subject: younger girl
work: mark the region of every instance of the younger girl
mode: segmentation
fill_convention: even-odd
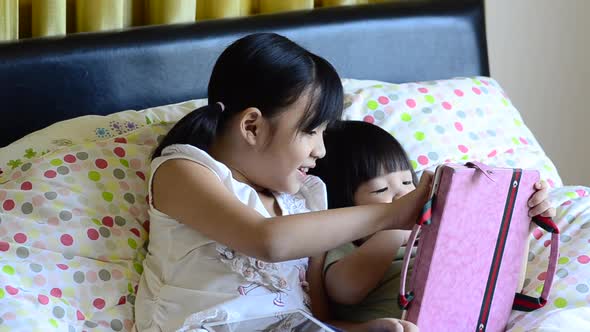
[[[329,208],[338,208],[396,201],[416,190],[416,176],[404,150],[396,139],[380,127],[365,122],[355,121],[343,121],[326,132],[325,144],[327,153],[326,158],[318,161],[317,166],[311,173],[320,177],[327,184]],[[348,243],[328,252],[325,260],[324,273],[325,288],[331,303],[330,317],[323,316],[322,319],[333,319],[357,322],[363,322],[385,317],[395,317],[400,318],[402,313],[397,304],[402,264],[406,244],[410,231],[386,230],[352,243]],[[537,191],[529,201],[530,215],[554,216],[556,210],[549,208],[547,186],[544,182],[538,182],[536,186]],[[526,265],[526,260],[523,266],[523,275]]]
[[[325,155],[323,133],[328,124],[341,116],[343,101],[342,87],[337,73],[327,61],[279,35],[268,33],[247,35],[230,45],[219,57],[214,67],[208,89],[209,105],[190,113],[176,124],[154,152],[149,187],[149,208],[151,227],[148,250],[135,304],[136,328],[140,331],[174,331],[184,325],[186,330],[203,322],[262,315],[295,309],[306,309],[308,286],[317,306],[321,305],[322,282],[312,282],[321,275],[322,260],[311,259],[307,281],[308,256],[322,255],[327,250],[385,229],[410,229],[430,191],[431,178],[424,179],[415,191],[399,201],[326,211],[326,195],[324,183],[306,173]],[[363,328],[384,327],[384,331],[413,331],[411,324],[392,319],[378,321],[356,327]]]

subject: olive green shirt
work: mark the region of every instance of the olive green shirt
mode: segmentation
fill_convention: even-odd
[[[386,272],[383,278],[378,284],[367,296],[364,300],[357,304],[353,305],[345,305],[332,302],[330,303],[333,319],[354,322],[364,322],[375,319],[382,318],[401,318],[402,312],[398,304],[398,298],[401,274],[403,265],[403,257],[406,247],[401,247],[388,270]],[[352,253],[357,248],[352,242],[341,246],[328,252],[325,262],[324,269],[325,274],[330,266],[339,260]],[[414,259],[416,252],[416,248],[413,248],[408,273],[409,278]]]

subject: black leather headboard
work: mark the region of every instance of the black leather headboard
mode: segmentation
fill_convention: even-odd
[[[215,60],[225,47],[240,36],[256,31],[274,31],[287,36],[330,61],[343,78],[371,79],[398,82],[437,79],[473,75],[489,75],[484,24],[483,0],[439,0],[328,8],[274,15],[262,15],[244,18],[207,21],[191,24],[146,27],[117,32],[72,35],[61,38],[30,40],[0,44],[0,146],[4,146],[29,133],[61,120],[89,114],[103,115],[128,109],[139,109],[205,97],[209,76]]]

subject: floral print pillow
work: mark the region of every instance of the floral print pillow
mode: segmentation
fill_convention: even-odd
[[[191,111],[207,104],[206,98],[168,105],[145,109],[140,111],[130,110],[120,112],[105,116],[99,116],[89,115],[59,122],[48,127],[28,135],[0,150],[0,184],[4,174],[48,153],[66,147],[85,142],[91,142],[128,134],[140,128],[147,127],[153,124],[164,124],[177,121]]]

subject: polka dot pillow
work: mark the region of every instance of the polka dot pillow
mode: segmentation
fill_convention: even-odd
[[[175,122],[189,112],[206,104],[207,99],[199,99],[180,103],[145,109],[140,111],[130,110],[120,112],[106,116],[99,116],[89,115],[59,122],[48,127],[28,135],[0,150],[0,183],[4,173],[5,173],[47,153],[72,145],[125,135],[143,127],[148,127],[153,124]]]
[[[130,331],[133,324],[133,303],[145,253],[144,245],[148,237],[149,226],[146,201],[147,192],[146,177],[149,173],[149,156],[157,144],[157,139],[170,129],[171,124],[157,124],[139,128],[127,135],[73,145],[50,152],[36,158],[25,159],[18,165],[6,171],[0,185],[0,331]]]
[[[344,120],[362,120],[376,124],[387,130],[399,140],[406,150],[416,171],[421,171],[445,162],[464,162],[470,160],[475,160],[502,167],[515,167],[537,169],[541,172],[541,177],[546,180],[553,186],[562,186],[562,182],[552,161],[548,158],[530,130],[525,125],[519,113],[496,81],[487,77],[471,77],[436,81],[396,84],[374,81],[367,81],[344,79],[345,101]]]

